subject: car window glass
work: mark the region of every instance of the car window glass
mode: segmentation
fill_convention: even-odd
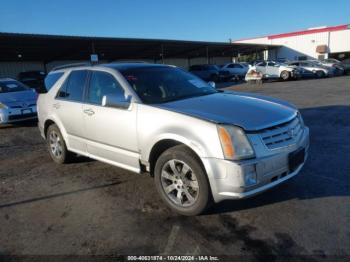
[[[268,62],[268,66],[275,66],[275,63],[273,62]]]
[[[77,71],[72,71],[68,77],[65,82],[61,87],[58,93],[58,97],[73,101],[82,101],[83,99],[83,94],[84,88],[86,81],[87,75],[87,71],[85,70],[75,70]]]
[[[115,95],[120,96],[124,96],[124,90],[117,81],[114,76],[108,73],[104,72],[94,71],[92,74],[90,81],[90,85],[87,98],[87,102],[100,105],[102,104],[102,100],[103,96],[112,94]]]
[[[62,77],[64,73],[62,72],[58,72],[56,73],[52,73],[46,76],[46,77],[44,81],[46,90],[49,91],[56,82]]]
[[[266,62],[261,62],[256,65],[258,66],[266,66]]]

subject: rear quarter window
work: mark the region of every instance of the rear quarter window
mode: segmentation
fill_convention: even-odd
[[[62,77],[64,73],[62,72],[58,72],[56,73],[52,73],[46,76],[45,80],[44,81],[45,87],[48,92],[58,80]]]

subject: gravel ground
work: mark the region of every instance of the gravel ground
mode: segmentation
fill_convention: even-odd
[[[308,260],[350,254],[350,100],[350,77],[338,77],[329,79],[266,83],[261,86],[242,84],[229,87],[235,90],[261,93],[289,100],[299,107],[311,132],[310,156],[301,174],[283,185],[253,198],[241,201],[226,201],[215,206],[207,214],[196,217],[182,217],[167,209],[161,201],[149,176],[136,174],[99,162],[82,158],[71,164],[60,166],[51,161],[35,123],[0,127],[0,254],[63,255],[81,254],[96,255],[138,254],[143,255],[172,254],[185,255],[201,254],[214,255],[247,255],[256,260],[268,254],[273,258],[279,255],[307,255]]]

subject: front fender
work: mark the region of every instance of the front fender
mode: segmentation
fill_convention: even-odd
[[[216,124],[193,117],[175,112],[155,107],[144,105],[140,105],[138,108],[138,122],[137,126],[138,132],[138,142],[142,161],[148,161],[152,149],[159,141],[166,140],[172,140],[184,144],[190,148],[200,157],[208,157],[223,158],[223,155],[220,141],[218,136]]]

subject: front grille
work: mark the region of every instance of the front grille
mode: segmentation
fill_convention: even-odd
[[[299,139],[302,134],[303,130],[302,126],[298,117],[295,118],[288,122],[265,129],[260,133],[262,139],[267,148],[271,149],[275,149],[283,147],[288,146],[295,143]]]
[[[15,115],[11,115],[7,118],[10,120],[17,120],[29,118],[34,117],[38,114],[35,113],[28,113],[30,114]]]

